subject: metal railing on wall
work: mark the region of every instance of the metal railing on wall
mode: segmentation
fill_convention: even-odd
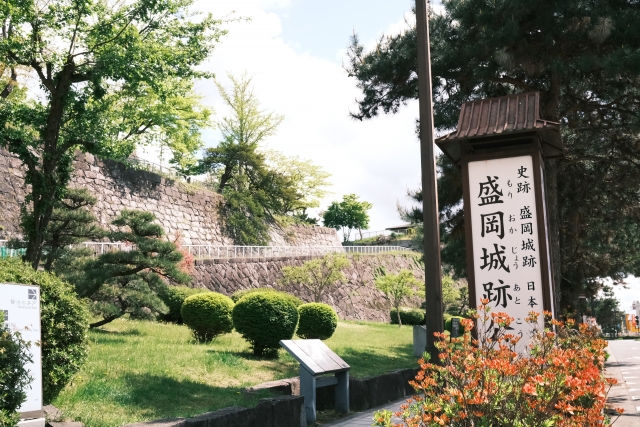
[[[383,253],[393,251],[410,251],[409,248],[397,246],[313,246],[307,247],[285,246],[225,246],[203,245],[183,245],[182,247],[187,249],[188,253],[192,255],[197,259],[248,258],[263,258],[280,257],[303,256],[320,256],[330,253],[355,253],[370,254]]]
[[[182,245],[181,248],[196,259],[222,259],[245,258],[263,258],[309,256],[322,256],[329,253],[348,253],[375,254],[398,251],[411,252],[409,248],[398,246],[311,246],[307,247],[285,246],[230,246],[208,245]],[[129,251],[135,248],[133,244],[125,242],[84,242],[77,245],[90,249],[94,257],[108,252],[115,251]],[[0,240],[0,256],[4,257],[13,256],[20,256],[24,254],[25,249],[8,249],[6,240]]]

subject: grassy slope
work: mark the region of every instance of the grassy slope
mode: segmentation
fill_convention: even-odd
[[[118,320],[101,330],[91,331],[91,347],[88,361],[81,371],[53,403],[65,412],[66,416],[82,421],[89,427],[110,427],[138,421],[177,416],[189,416],[230,406],[253,406],[261,396],[247,398],[239,391],[244,387],[264,382],[298,375],[298,364],[282,349],[278,360],[261,360],[253,358],[245,341],[236,332],[221,337],[209,345],[195,344],[185,326],[136,321]],[[410,327],[371,323],[340,322],[336,332],[326,343],[352,367],[351,375],[357,377],[376,375],[395,369],[415,366],[415,360],[412,356],[412,331]]]

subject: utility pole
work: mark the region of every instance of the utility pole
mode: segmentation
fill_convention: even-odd
[[[434,332],[444,332],[442,293],[439,223],[439,211],[438,206],[434,143],[434,135],[429,35],[428,18],[429,8],[427,0],[416,0],[418,64],[420,134],[424,229],[425,294],[426,302],[426,312],[425,316],[427,333],[426,350],[430,355],[432,363],[439,363],[438,352],[435,346]]]

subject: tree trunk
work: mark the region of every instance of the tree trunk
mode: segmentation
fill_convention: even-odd
[[[560,229],[561,217],[560,208],[558,200],[558,159],[552,159],[545,163],[546,174],[546,190],[549,219],[549,233],[551,257],[551,263],[552,273],[555,285],[554,300],[554,304],[556,311],[556,316],[560,313],[561,295],[562,266],[560,236]]]
[[[57,87],[47,86],[50,94],[49,112],[46,125],[41,134],[43,146],[41,158],[41,171],[36,171],[37,165],[30,165],[27,173],[32,189],[32,199],[33,209],[31,213],[33,217],[26,232],[28,238],[28,242],[25,260],[31,263],[33,269],[38,270],[42,253],[43,236],[52,216],[54,204],[60,196],[61,190],[68,182],[61,182],[60,178],[61,172],[68,176],[68,171],[63,171],[68,165],[60,163],[66,153],[58,150],[59,139],[65,108],[65,103],[72,84],[71,79],[76,65],[69,59],[57,77]],[[49,84],[54,84],[49,80]]]
[[[123,316],[124,314],[125,313],[118,315],[110,316],[104,319],[94,323],[92,323],[88,326],[91,328],[96,328],[104,325],[109,323],[118,318]]]
[[[396,311],[399,328],[400,327],[402,326],[400,315],[400,312],[399,307],[396,307]]]

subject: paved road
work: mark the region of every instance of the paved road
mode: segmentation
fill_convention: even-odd
[[[609,393],[609,402],[615,407],[624,407],[624,414],[615,422],[614,427],[640,427],[640,341],[627,340],[609,341],[608,351],[611,355],[606,364],[606,375],[618,379],[618,385],[612,387]],[[326,427],[370,427],[373,421],[373,415],[377,410],[386,409],[393,411],[398,411],[401,404],[406,401],[403,399],[378,408],[355,414],[347,418],[341,419]],[[395,418],[396,423],[401,421]]]
[[[612,387],[609,393],[609,402],[615,407],[622,407],[624,411],[623,415],[615,422],[614,427],[640,427],[640,341],[630,340],[618,340],[616,341],[609,341],[609,345],[607,350],[611,355],[606,364],[606,376],[618,379],[618,384]]]

